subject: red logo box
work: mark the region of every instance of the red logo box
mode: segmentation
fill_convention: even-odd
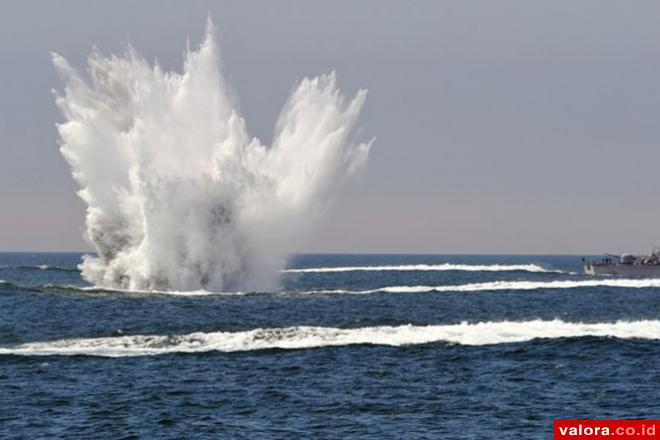
[[[660,420],[554,420],[554,439],[587,440],[601,438],[606,438],[611,440],[624,439],[636,439],[640,440],[655,439],[660,439]]]

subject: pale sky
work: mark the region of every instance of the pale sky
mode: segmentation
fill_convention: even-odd
[[[84,209],[68,167],[58,151],[55,123],[61,120],[50,89],[62,87],[51,64],[50,51],[59,52],[81,70],[94,44],[106,53],[121,52],[129,42],[148,59],[158,59],[164,68],[179,70],[187,38],[196,45],[203,35],[206,17],[210,11],[218,27],[225,72],[237,95],[250,132],[268,143],[280,108],[294,84],[302,77],[336,70],[340,87],[351,94],[363,86],[370,91],[361,121],[365,140],[377,136],[367,170],[358,183],[348,187],[325,222],[300,252],[549,253],[645,252],[660,241],[658,169],[660,157],[660,1],[584,1],[329,1],[0,1],[0,251],[74,251],[90,249],[82,237]]]

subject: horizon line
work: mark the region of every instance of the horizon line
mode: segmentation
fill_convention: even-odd
[[[401,252],[394,251],[390,252],[349,251],[339,252],[310,251],[312,252],[294,252],[287,254],[287,256],[306,255],[413,255],[436,256],[579,256],[584,255],[588,256],[609,254],[606,252],[572,252],[566,253],[556,252],[533,252],[529,253],[519,252],[486,252],[482,253],[476,252]],[[9,250],[11,251],[0,250],[0,254],[97,254],[93,251],[57,251],[51,250],[47,251],[39,250]],[[608,252],[615,254],[617,252]]]

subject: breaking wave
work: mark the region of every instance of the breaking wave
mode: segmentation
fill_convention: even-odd
[[[591,323],[569,322],[557,320],[544,320],[488,322],[421,326],[412,325],[367,327],[349,329],[305,326],[282,328],[273,328],[234,332],[193,333],[179,336],[145,335],[71,339],[23,344],[12,347],[0,348],[0,355],[23,355],[32,356],[55,355],[80,355],[114,357],[153,355],[173,353],[193,353],[213,351],[226,352],[249,351],[271,349],[302,349],[363,344],[368,345],[402,346],[443,342],[471,346],[524,342],[539,338],[572,338],[590,336],[608,338],[659,340],[660,336],[660,320],[620,321],[609,323]]]
[[[500,264],[482,265],[460,264],[444,263],[442,264],[394,265],[372,266],[323,267],[303,268],[295,268],[283,270],[284,273],[331,273],[335,272],[372,271],[458,271],[481,272],[518,271],[538,273],[565,273],[561,271],[548,269],[535,264],[505,265]]]

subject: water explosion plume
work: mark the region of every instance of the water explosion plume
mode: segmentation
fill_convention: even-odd
[[[336,87],[334,73],[303,79],[291,93],[276,123],[272,145],[268,147],[249,135],[221,71],[213,23],[209,20],[205,39],[197,49],[186,51],[182,73],[164,72],[157,64],[152,66],[130,47],[124,55],[106,57],[95,50],[88,59],[88,82],[59,55],[53,54],[54,65],[66,84],[64,92],[55,96],[66,121],[58,125],[61,151],[80,187],[79,196],[87,203],[86,236],[97,251],[97,256],[85,255],[80,267],[85,278],[96,285],[132,289],[219,290],[268,288],[272,284],[287,252],[299,241],[328,206],[340,185],[364,167],[372,142],[355,143],[354,130],[367,93],[364,89],[348,100]]]

